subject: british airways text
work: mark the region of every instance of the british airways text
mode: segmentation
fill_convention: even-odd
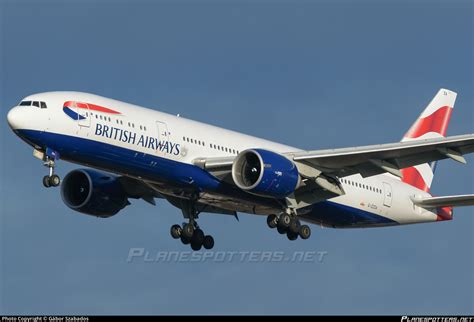
[[[157,150],[168,154],[175,155],[180,155],[180,144],[169,142],[163,142],[156,138],[130,131],[108,126],[109,125],[96,124],[95,135],[100,136],[106,137],[117,141],[136,145],[150,149]]]

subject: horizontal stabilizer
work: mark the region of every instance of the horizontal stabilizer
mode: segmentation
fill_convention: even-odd
[[[444,196],[438,197],[434,197],[419,199],[413,199],[414,203],[419,206],[428,208],[443,207],[453,207],[470,206],[474,206],[474,193],[469,195]]]

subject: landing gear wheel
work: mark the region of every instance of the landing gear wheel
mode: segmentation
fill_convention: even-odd
[[[286,234],[287,230],[287,228],[285,227],[283,227],[279,225],[278,227],[277,225],[277,231],[281,234]]]
[[[300,228],[299,232],[299,236],[303,239],[308,239],[311,235],[311,231],[310,227],[306,225],[302,225]]]
[[[290,215],[289,215],[285,213],[281,214],[278,220],[278,226],[285,228],[286,228],[290,225],[291,221],[291,219]]]
[[[180,236],[181,242],[185,245],[191,244],[190,243],[190,239],[189,239],[183,235]]]
[[[44,186],[44,187],[48,188],[51,187],[50,181],[50,177],[48,176],[44,176],[42,181]]]
[[[61,180],[59,176],[57,175],[52,175],[50,178],[49,176],[50,186],[55,187],[59,186],[61,182]]]
[[[174,224],[176,225],[171,226],[170,232],[172,237],[175,239],[179,239],[181,235],[182,229],[180,225]]]
[[[298,235],[298,233],[295,233],[291,231],[288,231],[287,234],[287,238],[291,241],[293,241],[297,239]]]
[[[204,232],[200,229],[199,228],[195,230],[194,231],[191,241],[191,244],[196,244],[202,245],[203,242],[205,237]]]
[[[203,243],[203,247],[208,250],[213,248],[214,244],[214,240],[212,236],[208,235],[207,234],[204,238]]]
[[[267,223],[268,227],[272,229],[277,227],[278,223],[278,217],[276,215],[272,214],[267,217]]]
[[[292,218],[290,224],[288,228],[289,230],[290,231],[295,234],[298,235],[299,231],[300,231],[300,227],[301,225],[298,219],[296,218]]]
[[[199,243],[191,242],[191,246],[192,250],[197,251],[199,251],[202,247],[202,243]]]
[[[184,225],[182,232],[182,236],[183,236],[190,240],[193,236],[194,232],[194,227],[192,223],[188,223]]]

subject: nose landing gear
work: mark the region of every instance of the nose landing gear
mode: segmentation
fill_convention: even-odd
[[[48,160],[49,161],[45,161],[45,166],[49,167],[49,175],[43,177],[43,186],[45,186],[45,188],[56,187],[60,185],[61,183],[61,178],[56,174],[54,174],[54,161]]]
[[[46,153],[44,157],[44,160],[43,165],[49,169],[49,175],[44,176],[43,179],[43,186],[45,186],[45,188],[56,187],[60,185],[61,183],[61,178],[56,174],[54,174],[55,162],[55,161],[58,157],[58,153],[49,149],[46,149]]]

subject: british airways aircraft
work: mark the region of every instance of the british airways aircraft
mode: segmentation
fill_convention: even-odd
[[[466,163],[463,155],[474,151],[474,134],[445,137],[457,93],[441,88],[400,142],[362,147],[307,151],[250,136],[96,95],[77,92],[51,92],[36,94],[27,97],[9,111],[7,120],[14,133],[33,148],[33,155],[43,161],[50,173],[43,178],[44,187],[61,186],[61,198],[69,208],[84,214],[105,218],[113,216],[129,204],[129,198],[140,198],[155,205],[155,198],[165,199],[181,210],[186,222],[171,227],[172,237],[190,245],[193,250],[212,249],[215,240],[196,224],[200,213],[214,213],[237,216],[237,212],[267,216],[267,224],[291,240],[310,238],[311,228],[303,222],[336,228],[377,227],[452,220],[454,207],[474,205],[474,195],[465,195],[434,197],[429,193],[437,161],[448,158],[461,163]],[[59,159],[89,167],[71,171],[61,180],[54,170]]]

